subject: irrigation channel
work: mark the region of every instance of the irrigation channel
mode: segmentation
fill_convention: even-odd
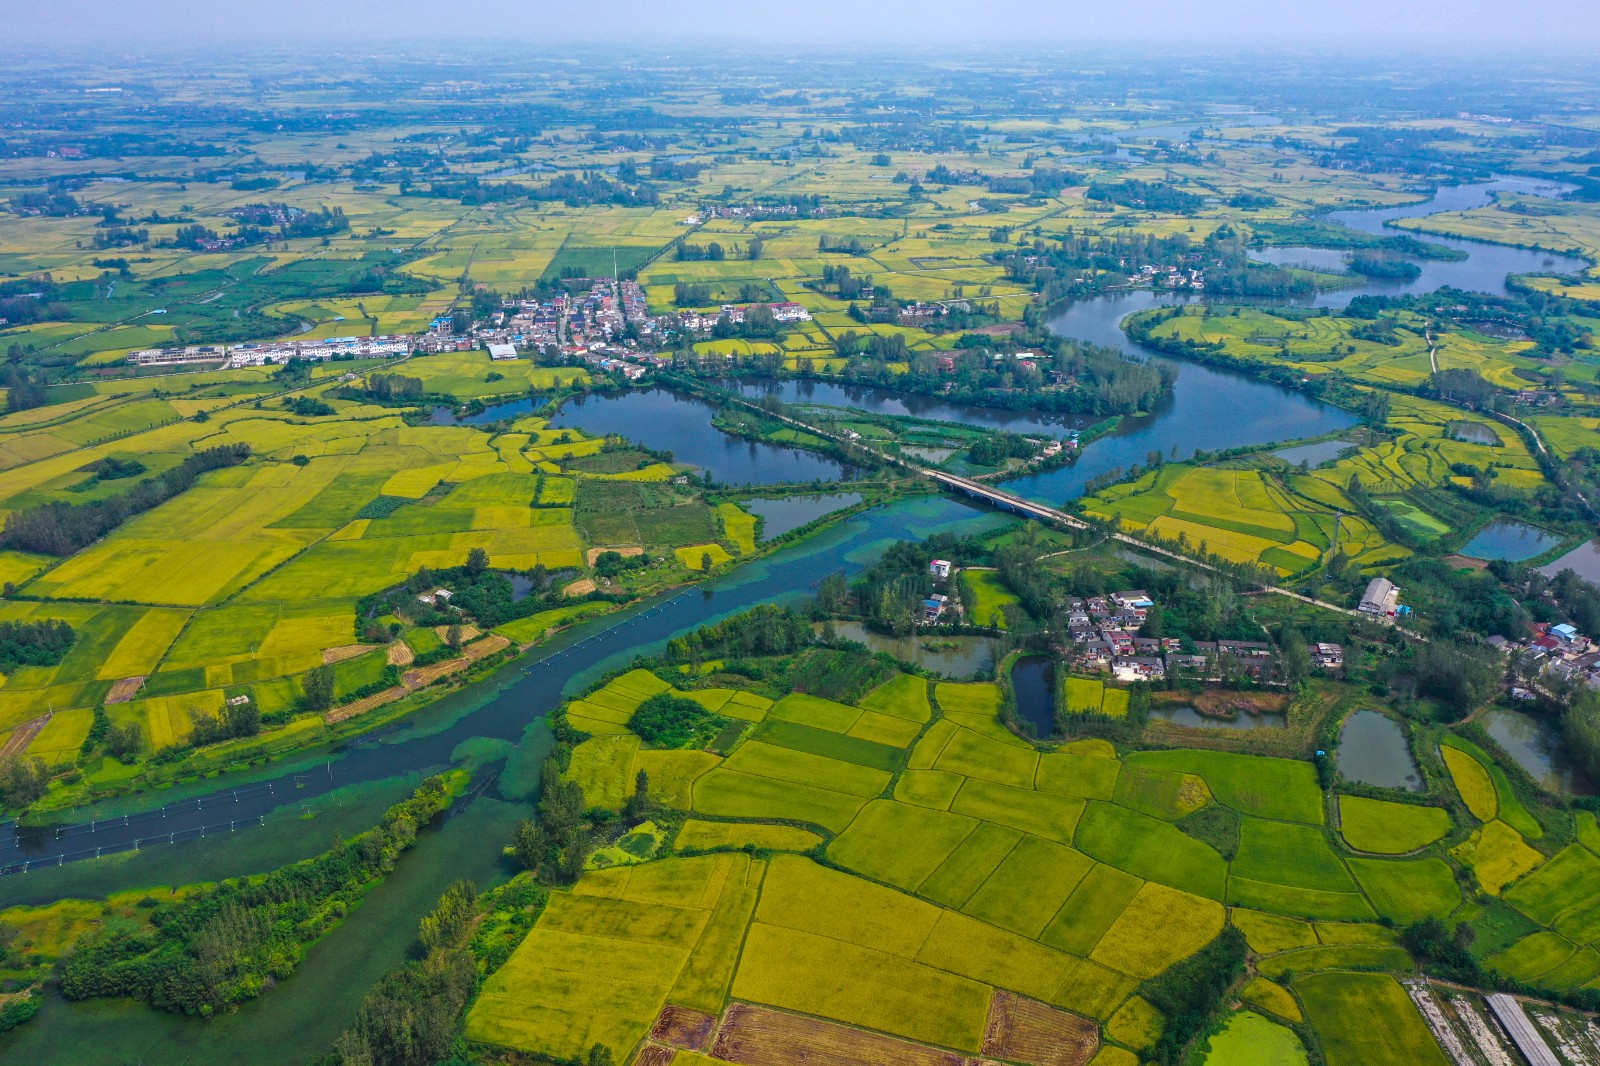
[[[171,1064],[225,1059],[236,1064],[289,1062],[319,1052],[348,1022],[365,991],[380,974],[404,960],[419,919],[453,880],[468,875],[484,886],[507,874],[499,849],[528,807],[550,739],[542,717],[565,697],[683,632],[760,603],[800,601],[828,572],[859,570],[899,538],[982,531],[1008,520],[990,509],[949,497],[916,497],[867,511],[713,581],[574,628],[537,652],[373,735],[241,772],[75,811],[72,823],[0,827],[0,907],[260,872],[311,855],[370,826],[426,774],[457,763],[475,770],[473,793],[422,836],[391,877],[338,929],[313,948],[295,976],[234,1014],[202,1023],[111,1000],[70,1005],[51,995],[39,1017],[6,1038],[13,1061]],[[1092,444],[1076,465],[1007,482],[1009,492],[1054,506],[1080,495],[1085,481],[1103,471],[1142,462],[1150,451],[1191,453],[1319,435],[1354,423],[1348,413],[1240,374],[1181,361],[1174,391],[1156,411],[1124,419],[1117,432]],[[1417,281],[1377,291],[1426,291],[1443,283],[1501,292],[1506,273],[1578,270],[1583,262],[1546,253],[1427,236],[1469,252],[1465,262],[1424,261]],[[1124,337],[1119,324],[1130,312],[1180,302],[1170,294],[1137,291],[1077,300],[1050,320],[1056,332],[1159,360]],[[983,422],[972,410],[942,412],[932,400],[786,380],[756,385],[797,401],[841,402],[872,410]],[[1339,214],[1338,221],[1379,233],[1385,220],[1486,203],[1492,190],[1522,186],[1508,179],[1443,189],[1429,201],[1405,208]],[[769,483],[838,475],[809,465],[800,477],[790,450],[744,442],[708,459]],[[684,410],[671,394],[656,393],[650,404],[672,402],[677,415],[661,423],[646,406],[629,411],[628,434],[649,447],[679,449]],[[573,412],[574,423],[603,430],[605,400],[595,397]],[[1317,302],[1337,306],[1367,288],[1319,296]],[[1031,418],[998,411],[995,422],[1016,428]],[[697,438],[715,439],[701,412]]]

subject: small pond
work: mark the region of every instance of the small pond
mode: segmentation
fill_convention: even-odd
[[[851,507],[861,502],[862,497],[858,492],[790,496],[777,499],[760,498],[741,501],[739,507],[764,519],[760,540],[766,541],[803,526],[829,513]]]
[[[1541,574],[1552,577],[1567,569],[1573,570],[1580,577],[1588,581],[1600,583],[1600,540],[1591,540],[1573,549],[1540,569]]]
[[[1591,794],[1592,789],[1563,758],[1561,734],[1555,724],[1516,710],[1494,707],[1484,712],[1480,719],[1486,731],[1513,760],[1546,789],[1584,795]]]
[[[1509,518],[1497,518],[1471,539],[1461,551],[1462,555],[1475,559],[1520,561],[1537,556],[1559,544],[1562,538],[1548,530]]]
[[[508,578],[512,587],[512,602],[519,602],[525,599],[531,594],[533,587],[533,580],[525,574],[509,574]]]
[[[997,662],[996,641],[992,638],[976,636],[932,636],[914,635],[903,637],[893,637],[868,631],[860,622],[840,621],[834,623],[835,632],[841,638],[860,642],[874,652],[885,652],[898,659],[953,678],[962,678],[992,672]]]
[[[435,425],[485,425],[530,414],[545,402],[543,398],[531,396],[489,405],[474,413],[458,416],[457,409],[441,406],[433,408],[430,417],[430,424]]]
[[[1360,710],[1347,717],[1341,733],[1337,755],[1337,763],[1340,773],[1350,780],[1376,786],[1417,791],[1423,786],[1420,773],[1409,749],[1408,740],[1402,727],[1390,718],[1376,711]]]
[[[956,453],[956,449],[947,447],[913,446],[904,446],[900,449],[904,454],[934,465],[943,463]]]
[[[1279,713],[1263,713],[1259,714],[1239,713],[1230,718],[1204,715],[1189,704],[1158,704],[1151,707],[1149,713],[1151,718],[1190,728],[1215,728],[1245,730],[1264,728],[1285,728],[1287,724],[1287,715]]]
[[[1054,662],[1050,657],[1042,655],[1027,655],[1018,659],[1012,668],[1011,681],[1018,715],[1033,727],[1035,737],[1048,738],[1055,733]]]
[[[1346,250],[1298,246],[1281,246],[1268,248],[1251,249],[1248,254],[1251,260],[1283,268],[1299,268],[1334,274],[1342,274],[1348,271],[1347,254]]]
[[[1273,452],[1275,456],[1294,465],[1298,465],[1303,461],[1313,468],[1323,463],[1337,459],[1340,453],[1351,446],[1350,441],[1335,439],[1290,447]]]
[[[1500,444],[1500,438],[1491,427],[1482,423],[1469,421],[1451,421],[1447,428],[1450,435],[1460,441],[1494,446]]]

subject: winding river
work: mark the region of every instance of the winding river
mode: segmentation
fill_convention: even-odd
[[[506,874],[495,847],[525,815],[550,738],[541,718],[563,698],[673,636],[761,602],[799,601],[824,574],[864,567],[895,540],[943,531],[976,532],[1008,519],[951,498],[920,497],[877,508],[709,583],[576,627],[529,659],[509,664],[490,679],[457,692],[375,736],[246,771],[73,812],[74,823],[47,827],[0,826],[0,870],[0,906],[210,879],[265,870],[314,853],[375,823],[384,808],[407,794],[424,774],[458,762],[477,770],[478,794],[422,837],[391,879],[341,927],[312,949],[298,974],[236,1014],[204,1024],[113,1001],[69,1006],[52,995],[37,1019],[5,1038],[12,1061],[174,1064],[187,1062],[282,1063],[317,1053],[346,1025],[372,979],[403,960],[420,918],[452,880],[469,875],[485,885]],[[1276,386],[1198,364],[1179,363],[1175,389],[1157,411],[1124,420],[1117,432],[1092,444],[1076,465],[1010,482],[1011,489],[1051,504],[1071,499],[1098,473],[1143,462],[1152,450],[1168,456],[1319,435],[1353,424],[1352,415]],[[1442,243],[1459,243],[1471,257],[1460,263],[1423,262],[1423,277],[1395,291],[1423,291],[1443,283],[1498,290],[1506,273],[1574,269],[1585,264],[1537,252],[1429,237]],[[1077,301],[1050,320],[1055,331],[1151,358],[1165,358],[1131,344],[1119,327],[1126,314],[1175,302],[1172,295],[1130,291]],[[701,444],[707,465],[730,480],[796,481],[837,475],[781,448],[724,447]],[[777,386],[785,398],[936,417],[934,400],[788,381]],[[1471,206],[1513,179],[1442,190],[1425,204],[1343,215],[1338,219],[1367,230],[1388,220]],[[602,401],[570,409],[571,423],[603,431],[614,417]],[[960,420],[1014,428],[1038,417],[991,411],[993,422],[966,410]],[[1317,299],[1338,307],[1355,293],[1346,289]],[[715,436],[699,412],[702,441]]]

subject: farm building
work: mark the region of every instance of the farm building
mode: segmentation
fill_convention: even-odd
[[[1386,617],[1395,615],[1397,609],[1400,589],[1386,578],[1376,577],[1371,580],[1361,599],[1359,608],[1362,612]]]

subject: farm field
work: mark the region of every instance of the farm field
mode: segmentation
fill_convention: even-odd
[[[150,477],[220,446],[249,450],[245,462],[201,474],[191,487],[118,525],[107,536],[63,557],[23,550],[3,553],[7,579],[22,597],[0,604],[0,615],[17,621],[67,621],[78,636],[59,666],[16,668],[0,691],[0,741],[37,716],[54,713],[51,727],[27,743],[31,752],[64,767],[83,740],[92,709],[110,701],[115,719],[137,727],[145,756],[190,743],[193,715],[216,715],[227,699],[241,696],[275,719],[255,744],[265,749],[317,736],[294,719],[307,673],[333,663],[335,701],[356,700],[384,686],[383,653],[351,658],[394,637],[357,624],[357,601],[428,571],[459,567],[476,548],[498,572],[567,574],[563,586],[586,579],[594,558],[581,510],[592,493],[626,494],[631,536],[658,556],[653,565],[625,576],[626,586],[641,591],[692,577],[705,553],[720,561],[750,549],[750,517],[730,505],[719,523],[691,489],[647,489],[568,467],[603,444],[577,431],[549,432],[538,419],[522,419],[515,430],[491,435],[466,427],[411,423],[398,412],[330,395],[329,378],[320,367],[310,382],[333,413],[307,417],[273,406],[232,402],[272,394],[268,373],[248,370],[149,378],[87,387],[51,421],[33,410],[11,418],[23,439],[47,432],[67,442],[0,472],[0,514],[106,499],[134,482],[98,478],[96,463],[137,461]],[[487,355],[469,351],[413,361],[427,373],[428,389],[470,399],[486,394]],[[152,421],[135,410],[176,378],[189,381],[191,395],[217,395],[204,421],[181,421],[171,412]],[[548,609],[507,624],[507,636],[527,643],[608,604],[557,599]],[[520,378],[492,383],[494,391],[521,393],[584,379],[585,372],[517,363]],[[408,633],[406,663],[441,646],[430,630]],[[84,443],[111,414],[123,419],[113,444]],[[60,798],[84,797],[97,786],[93,775]]]
[[[1544,1014],[1600,1004],[1600,835],[1590,801],[1502,736],[1513,700],[1573,756],[1593,737],[1581,678],[1562,688],[1485,646],[1600,612],[1593,589],[1534,573],[1591,536],[1600,483],[1600,91],[1537,49],[1467,66],[1440,47],[1403,66],[1374,53],[1116,50],[762,50],[758,38],[819,20],[773,17],[731,46],[713,39],[761,13],[698,20],[690,52],[598,11],[561,14],[601,42],[565,48],[558,19],[515,10],[494,25],[495,47],[368,45],[329,11],[317,43],[162,51],[194,34],[87,20],[58,52],[30,46],[28,10],[0,85],[0,347],[0,822],[0,887],[35,902],[0,913],[0,1061],[441,1062],[602,1066],[1384,1066],[1444,1066],[1417,978],[1514,988],[1555,1045],[1595,1036]],[[416,852],[361,912],[323,900],[357,832],[415,776],[448,765],[468,788],[444,818],[391,826]],[[195,916],[173,885],[262,884],[318,846],[335,860],[288,890],[299,912],[267,928],[248,905]],[[227,369],[219,346],[411,334],[407,354]],[[1361,780],[1338,722],[1368,706],[1405,725],[1409,789]],[[1010,486],[1091,522],[1027,523],[927,482],[916,465]],[[95,916],[114,932],[176,934],[157,982],[68,943]],[[1023,654],[1055,660],[1056,716],[1037,719],[995,669]],[[1271,667],[1221,655],[1157,683],[1149,655],[1208,651],[1218,641],[1271,642]],[[1074,598],[1144,663],[1072,656]],[[837,33],[904,44],[927,29],[865,10]],[[1395,622],[1345,611],[1381,575],[1405,594]],[[1369,226],[1347,212],[1429,201],[1470,208]],[[684,410],[601,427],[657,389],[686,400]],[[1209,559],[1204,571],[1105,534],[1113,528]],[[181,986],[212,997],[193,1017],[157,1015]],[[147,1002],[66,1003],[104,979]],[[1096,598],[1135,588],[1153,601],[1137,621]],[[931,626],[917,612],[932,586],[962,606]],[[930,557],[957,560],[957,582],[932,583]],[[1451,1019],[1481,992],[1440,991]]]
[[[651,669],[633,669],[566,705],[566,721],[594,735],[575,747],[566,777],[582,786],[589,804],[621,809],[638,769],[690,820],[676,841],[626,869],[590,871],[572,891],[572,906],[593,907],[592,897],[679,908],[612,926],[651,963],[535,1001],[531,989],[550,989],[567,950],[568,902],[540,922],[467,1022],[469,1035],[524,1052],[569,1057],[596,1039],[644,1049],[669,1005],[728,1019],[761,1009],[823,1027],[830,1040],[900,1039],[906,1058],[983,1052],[1003,997],[1014,997],[1055,1026],[1073,1026],[1108,1050],[1148,1046],[1164,1019],[1134,991],[1206,946],[1230,923],[1243,932],[1260,973],[1245,998],[1261,1012],[1236,1016],[1213,1042],[1213,1057],[1255,1047],[1265,1063],[1306,1061],[1304,1048],[1283,1022],[1310,1024],[1332,1061],[1438,1062],[1432,1038],[1392,976],[1415,970],[1393,926],[1458,913],[1466,905],[1453,870],[1464,869],[1518,912],[1530,931],[1484,957],[1497,972],[1563,989],[1600,975],[1600,957],[1585,948],[1600,932],[1582,888],[1600,874],[1600,860],[1579,842],[1547,860],[1507,827],[1446,851],[1452,826],[1448,810],[1344,794],[1328,809],[1312,765],[1292,760],[1186,749],[1118,754],[1094,741],[1043,751],[992,726],[1000,701],[992,685],[935,683],[902,673],[850,703],[794,695],[728,718],[760,697],[675,673],[671,686]],[[742,740],[718,751],[651,748],[627,729],[632,709],[654,692],[671,692],[741,726]],[[1228,811],[1239,837],[1226,857],[1187,826]],[[716,896],[702,873],[710,861],[737,863]],[[894,736],[874,725],[870,742],[860,728],[871,714],[916,727]],[[1384,1016],[1376,1036],[1357,1021],[1370,1011]],[[609,1004],[580,1025],[580,1002]],[[727,903],[730,884],[744,886],[737,906]],[[714,971],[714,985],[683,982]]]

